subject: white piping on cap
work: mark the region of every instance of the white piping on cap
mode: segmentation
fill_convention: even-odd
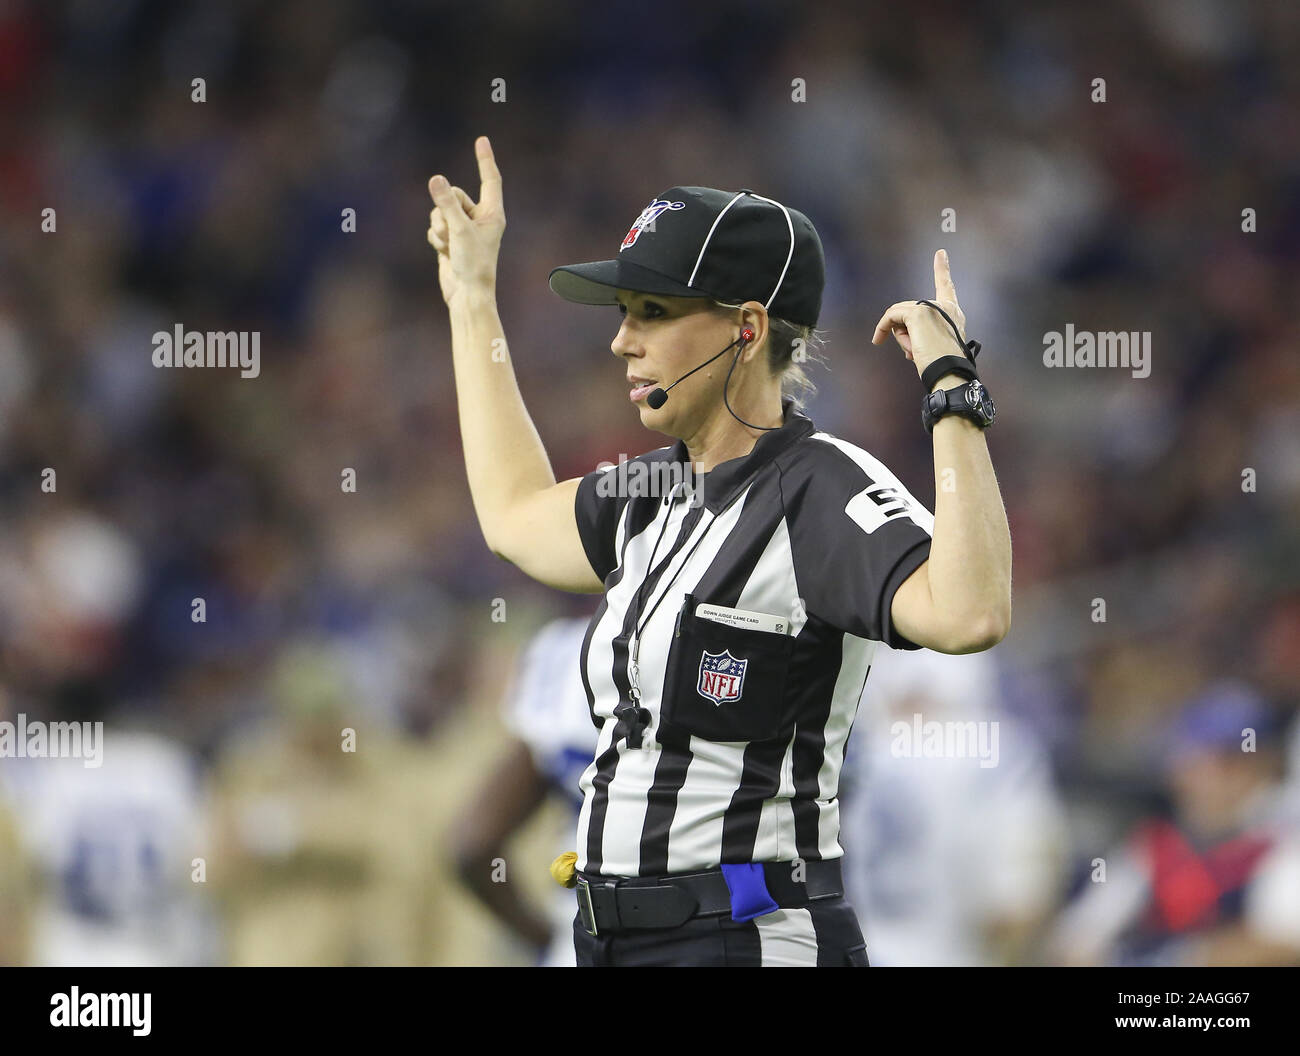
[[[785,263],[775,286],[764,307],[769,310],[782,285],[792,259],[795,242],[793,225],[788,209],[780,202],[752,192],[742,191],[735,195],[719,213],[707,234],[688,282],[688,287],[694,288],[694,281],[704,255],[718,225],[728,210],[741,198],[747,194],[781,209],[786,221],[790,237],[790,244]]]
[[[733,197],[719,213],[706,236],[687,284],[690,287],[694,288],[694,282],[699,267],[716,228],[725,214],[740,198],[744,197],[745,192],[740,192]]]

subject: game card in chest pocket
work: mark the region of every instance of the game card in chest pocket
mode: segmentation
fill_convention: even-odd
[[[678,617],[667,665],[660,721],[664,734],[682,733],[722,742],[765,740],[778,736],[786,722],[785,692],[790,659],[795,644],[787,617],[696,602],[693,594],[687,594]]]

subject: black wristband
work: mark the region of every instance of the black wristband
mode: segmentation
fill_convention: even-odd
[[[956,374],[968,380],[975,380],[978,376],[973,364],[968,358],[950,355],[935,360],[925,368],[921,375],[922,385],[926,393],[930,392],[939,378],[950,373]]]

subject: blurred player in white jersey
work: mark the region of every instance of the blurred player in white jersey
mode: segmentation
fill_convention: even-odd
[[[193,859],[206,856],[205,815],[196,761],[183,746],[157,735],[125,731],[109,722],[104,724],[100,766],[87,766],[85,758],[7,758],[0,768],[0,795],[16,823],[23,850],[37,874],[38,888],[28,930],[30,963],[42,966],[174,966],[210,963],[214,956],[211,927],[200,885],[192,879]]]
[[[467,806],[456,839],[456,856],[460,878],[508,928],[537,951],[539,966],[575,966],[575,953],[572,932],[574,905],[572,892],[559,886],[544,911],[527,903],[518,884],[492,882],[492,860],[501,856],[505,841],[552,796],[562,797],[575,819],[582,800],[577,780],[594,757],[597,735],[580,675],[579,655],[589,618],[555,619],[541,628],[521,652],[503,702],[503,719],[513,738],[477,798]],[[572,847],[572,827],[564,831],[554,849],[555,854]],[[536,866],[545,870],[550,857]]]
[[[1062,878],[1064,818],[1044,752],[1024,727],[1005,716],[998,708],[994,665],[988,654],[948,655],[930,651],[902,652],[879,645],[870,670],[847,751],[842,789],[846,897],[858,909],[873,966],[984,965],[1021,962],[1044,917],[1054,908]]]

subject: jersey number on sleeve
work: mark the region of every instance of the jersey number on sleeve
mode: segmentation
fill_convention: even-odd
[[[909,501],[890,486],[873,483],[865,489],[852,497],[846,505],[845,512],[852,519],[869,535],[889,520],[902,516],[911,516],[911,511]]]

